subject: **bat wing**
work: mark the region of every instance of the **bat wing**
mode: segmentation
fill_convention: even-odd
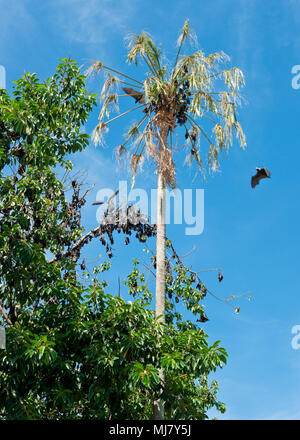
[[[129,88],[124,87],[124,88],[121,89],[127,94],[127,95],[132,96],[134,97],[136,93],[138,93],[135,89]]]
[[[258,174],[258,172],[256,175],[252,176],[251,181],[251,187],[254,189],[257,184],[259,184],[259,179],[260,181]]]
[[[263,168],[263,170],[264,176],[262,177],[265,177],[270,178],[271,174],[269,170],[265,168]]]
[[[209,320],[205,313],[203,312],[200,317],[201,318],[197,319],[198,322],[202,322],[203,323]]]
[[[136,103],[139,102],[142,104],[143,103],[145,103],[143,96],[144,96],[143,93],[140,92],[132,88],[122,88],[124,92],[130,96],[132,96],[136,101]]]
[[[252,176],[251,180],[251,184],[252,188],[256,188],[255,187],[258,183],[259,185],[259,181],[264,178],[270,178],[271,175],[270,171],[265,168],[256,168],[257,172],[256,175]]]

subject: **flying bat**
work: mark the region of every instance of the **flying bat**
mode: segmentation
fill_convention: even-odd
[[[270,178],[271,174],[266,168],[256,168],[257,172],[256,175],[252,176],[251,181],[251,185],[253,189],[254,189],[257,184],[259,184],[259,181],[264,178]]]
[[[124,92],[128,95],[133,97],[135,99],[135,103],[139,103],[143,104],[145,103],[144,99],[144,95],[143,93],[136,90],[132,88],[122,88]]]
[[[119,192],[119,190],[118,190],[110,197],[109,197],[106,203],[107,203],[115,197]],[[105,203],[104,201],[98,201],[100,202],[95,202],[91,204],[93,205],[101,205]]]

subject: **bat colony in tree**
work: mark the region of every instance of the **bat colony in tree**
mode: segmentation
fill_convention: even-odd
[[[266,168],[256,168],[257,172],[256,175],[252,176],[251,181],[251,185],[253,189],[254,189],[256,185],[258,185],[260,180],[264,178],[270,178],[271,174]]]

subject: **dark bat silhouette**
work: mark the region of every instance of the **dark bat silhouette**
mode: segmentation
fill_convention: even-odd
[[[270,178],[271,174],[266,168],[256,168],[257,172],[256,175],[252,176],[251,180],[251,184],[252,188],[255,188],[256,185],[259,184],[259,181],[264,178]]]
[[[135,103],[139,103],[143,104],[145,103],[144,99],[144,95],[143,93],[136,90],[132,88],[122,88],[124,92],[130,96],[131,96],[135,99]]]
[[[203,312],[200,317],[201,318],[197,319],[197,322],[201,322],[203,323],[209,320],[205,313]]]

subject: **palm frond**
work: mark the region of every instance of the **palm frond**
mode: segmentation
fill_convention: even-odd
[[[133,153],[131,156],[130,162],[130,166],[133,176],[132,175],[132,180],[131,189],[134,187],[135,179],[137,172],[138,165],[142,169],[143,161],[144,160],[142,155],[143,149],[144,148],[143,146],[141,153],[137,154],[138,153]]]
[[[124,154],[128,152],[128,151],[124,145],[123,143],[122,145],[118,145],[116,149],[116,151],[117,157],[121,158]]]
[[[103,120],[104,117],[109,117],[110,112],[113,108],[114,109],[117,111],[119,111],[118,100],[118,98],[116,94],[111,94],[106,97],[103,103],[99,116],[99,120]]]
[[[236,132],[236,136],[239,141],[240,144],[243,149],[247,146],[246,139],[245,135],[239,122],[237,121],[235,121],[234,126]]]
[[[142,32],[140,35],[136,34],[131,34],[126,37],[128,44],[127,44],[129,51],[127,55],[127,61],[130,63],[134,62],[137,66],[139,56],[141,56],[142,57],[146,55],[146,51],[148,36],[146,32]]]
[[[126,138],[126,143],[130,139],[134,140],[135,139],[141,134],[140,129],[140,127],[146,119],[147,117],[147,115],[143,117],[139,123],[135,122],[134,122],[125,135],[127,139]]]
[[[152,158],[154,161],[158,161],[157,142],[157,140],[154,132],[152,131],[154,130],[148,130],[147,132],[146,130],[145,136],[146,152],[147,156]]]
[[[102,100],[106,98],[107,94],[111,93],[112,92],[116,92],[118,89],[120,83],[120,79],[116,76],[111,75],[109,72],[105,72],[106,79],[103,85],[101,92],[100,97]]]
[[[152,75],[160,77],[165,70],[161,69],[160,62],[161,53],[160,48],[156,47],[153,41],[147,33],[143,31],[140,35],[135,34],[131,34],[128,38],[128,45],[129,51],[127,57],[127,61],[130,63],[134,62],[137,66],[139,56],[142,58],[149,68]]]
[[[93,141],[95,145],[103,145],[105,144],[104,139],[104,133],[105,135],[108,131],[109,130],[106,124],[105,123],[100,121],[94,129],[92,133],[92,141]]]
[[[218,150],[213,143],[212,145],[211,143],[210,148],[208,154],[208,165],[210,169],[214,172],[215,171],[219,168],[219,164],[218,157],[219,157]]]
[[[180,47],[185,39],[188,39],[192,41],[196,44],[197,42],[197,37],[192,27],[190,26],[189,19],[186,19],[183,26],[182,31],[177,41],[177,45]]]
[[[186,19],[186,20],[183,27],[182,32],[179,37],[177,41],[178,50],[175,61],[174,66],[172,70],[171,79],[172,79],[176,70],[177,65],[181,50],[184,40],[189,39],[197,43],[197,39],[196,35],[192,29],[189,24],[189,19]]]
[[[101,71],[103,67],[103,63],[99,61],[94,61],[92,65],[85,71],[85,75],[88,76],[96,76]]]

